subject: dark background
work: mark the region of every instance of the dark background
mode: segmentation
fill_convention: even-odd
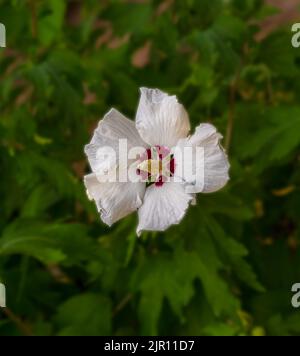
[[[8,308],[0,310],[0,335],[300,335],[300,311],[291,307],[291,286],[300,280],[299,228],[300,204],[300,103],[300,50],[291,46],[291,24],[300,20],[299,1],[222,0],[106,1],[18,0],[0,1],[0,20],[7,29],[7,48],[0,51],[0,281],[6,285]],[[231,165],[231,181],[225,189],[212,195],[198,195],[198,205],[190,209],[183,222],[165,233],[144,233],[139,240],[135,233],[138,218],[132,215],[109,229],[102,224],[93,204],[87,200],[81,179],[89,170],[83,150],[101,116],[113,106],[134,119],[141,86],[154,87],[176,95],[188,110],[194,128],[201,122],[212,122],[224,135],[223,145],[228,149]]]

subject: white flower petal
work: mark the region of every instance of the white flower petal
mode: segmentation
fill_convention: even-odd
[[[112,109],[100,122],[98,128],[95,130],[94,135],[90,143],[85,148],[85,152],[87,156],[93,172],[101,175],[104,171],[115,167],[116,163],[115,161],[118,157],[110,155],[111,150],[112,148],[117,155],[119,150],[119,139],[128,139],[128,149],[135,147],[144,147],[148,146],[141,139],[133,121],[128,119],[116,110]],[[101,150],[102,157],[107,151],[107,157],[105,160],[98,157],[99,150]]]
[[[152,185],[147,189],[144,198],[144,202],[138,211],[139,219],[139,224],[137,230],[137,234],[140,235],[142,231],[164,231],[173,224],[177,224],[182,220],[193,197],[185,192],[184,185],[172,182],[168,182],[159,187]]]
[[[182,178],[185,182],[189,184],[194,193],[211,193],[219,190],[225,186],[229,179],[229,169],[230,167],[227,156],[223,148],[221,147],[220,142],[222,136],[212,124],[202,124],[197,127],[194,135],[186,139],[180,140],[177,147],[178,151],[175,150],[175,164],[176,168],[175,172],[175,176]],[[182,160],[178,157],[176,157],[178,152],[183,152],[184,147],[191,147],[194,149],[200,147],[204,149],[204,181],[202,185],[198,183],[195,175],[192,175],[184,169]],[[192,172],[195,173],[196,160],[195,151],[192,160],[189,164],[193,166]]]
[[[183,106],[177,100],[176,96],[170,96],[156,89],[141,88],[141,96],[136,118],[136,126],[143,140],[152,146],[156,145],[165,146],[171,148],[175,146],[179,139],[186,137],[190,130],[190,124],[188,115]]]
[[[99,212],[101,213],[101,218],[103,222],[110,226],[114,223],[138,209],[142,205],[142,201],[144,196],[146,187],[144,183],[122,183],[100,182],[97,178],[96,174],[91,174],[84,177],[84,181],[89,198],[95,201]]]

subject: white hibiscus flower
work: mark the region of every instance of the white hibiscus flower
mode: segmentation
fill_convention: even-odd
[[[212,124],[202,124],[198,126],[194,135],[189,136],[190,124],[187,112],[174,95],[170,96],[158,90],[142,88],[140,101],[135,124],[113,108],[100,122],[89,145],[85,146],[85,152],[88,158],[93,173],[83,178],[90,199],[95,201],[103,222],[110,226],[122,218],[133,212],[138,211],[139,221],[137,231],[138,236],[143,231],[164,231],[172,225],[177,224],[182,220],[190,203],[195,202],[195,193],[207,193],[214,192],[224,187],[229,179],[229,164],[226,154],[220,145],[221,136]],[[116,162],[108,155],[106,159],[99,158],[99,150],[105,151],[108,146],[118,153],[119,139],[128,139],[128,148],[137,147],[143,147],[143,153],[134,161],[130,160],[141,179],[137,182],[104,182],[98,177],[105,172],[116,169]],[[197,180],[182,168],[182,160],[176,155],[186,147],[196,148],[202,146],[204,154],[204,176],[199,185]],[[191,166],[196,163],[190,162]],[[123,169],[118,166],[118,170]]]

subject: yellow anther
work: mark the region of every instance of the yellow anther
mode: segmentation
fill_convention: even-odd
[[[138,165],[138,169],[147,173],[150,173],[151,176],[161,174],[162,168],[162,162],[158,160],[154,160],[150,159],[142,162]]]

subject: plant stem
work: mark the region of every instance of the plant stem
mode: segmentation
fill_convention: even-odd
[[[133,296],[130,292],[129,294],[124,297],[121,301],[115,308],[113,312],[113,316],[116,316],[128,303],[132,300]]]
[[[37,17],[37,7],[36,0],[29,0],[29,4],[31,15],[31,26],[32,36],[35,40],[37,38],[38,34]]]
[[[232,138],[234,124],[235,114],[236,93],[238,80],[237,76],[233,81],[230,86],[229,93],[229,105],[228,122],[227,126],[226,135],[225,146],[227,153],[229,152]]]
[[[1,309],[3,312],[7,317],[10,320],[15,324],[21,333],[25,336],[33,336],[32,332],[31,327],[20,318],[16,315],[8,308],[5,308]]]
[[[235,116],[236,100],[236,96],[243,66],[244,66],[245,58],[249,51],[248,44],[246,43],[243,48],[243,52],[240,64],[235,76],[229,88],[229,107],[228,120],[226,133],[225,148],[227,152],[228,153],[230,149],[232,139],[234,124]]]

